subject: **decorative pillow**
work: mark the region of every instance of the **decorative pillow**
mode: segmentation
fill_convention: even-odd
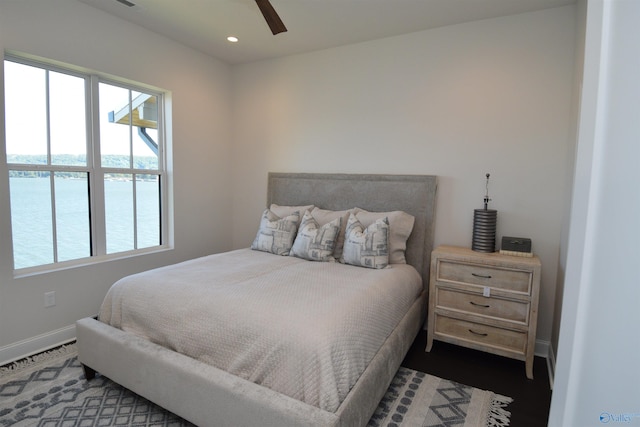
[[[251,246],[251,249],[267,252],[279,255],[289,255],[296,233],[298,225],[300,221],[300,212],[295,212],[283,218],[280,217],[267,208],[262,215],[259,229],[255,238]]]
[[[346,229],[342,261],[347,264],[378,269],[385,268],[389,263],[389,222],[387,218],[380,218],[365,228],[352,212],[349,217]]]
[[[301,215],[307,210],[311,211],[314,207],[314,205],[298,206],[282,206],[284,205],[271,204],[269,208],[273,213],[282,218],[283,218],[297,212]]]
[[[341,217],[336,218],[328,223],[320,226],[308,210],[306,211],[301,221],[295,241],[291,250],[291,255],[304,259],[315,261],[328,261],[333,260],[333,254],[341,224]]]
[[[408,239],[413,229],[415,218],[411,215],[403,211],[381,212],[369,212],[356,207],[356,218],[366,227],[373,223],[380,218],[387,218],[389,222],[389,228],[390,232],[389,239],[389,264],[406,264],[406,260],[405,253]]]
[[[343,246],[346,227],[349,215],[354,209],[339,211],[327,210],[316,207],[310,213],[320,226],[329,223],[337,218],[341,219],[340,231],[336,243],[333,255],[334,258],[339,260],[342,255]]]

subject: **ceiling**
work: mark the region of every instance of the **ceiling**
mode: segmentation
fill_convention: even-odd
[[[82,2],[160,34],[231,64],[238,64],[366,41],[476,20],[498,17],[573,4],[576,0],[270,0],[273,6],[288,29],[284,34],[272,35],[254,0],[129,0],[136,5],[129,7],[115,0],[79,0]],[[230,43],[225,39],[231,35],[238,37],[239,43]]]

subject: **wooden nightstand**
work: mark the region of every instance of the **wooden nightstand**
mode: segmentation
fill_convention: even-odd
[[[526,377],[532,380],[541,269],[540,260],[535,256],[531,258],[476,252],[468,248],[441,246],[432,251],[429,293],[428,328],[426,352],[431,350],[434,339],[525,361]]]

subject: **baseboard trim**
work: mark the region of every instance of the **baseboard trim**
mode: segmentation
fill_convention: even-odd
[[[21,341],[0,348],[0,366],[16,361],[21,359],[50,349],[74,340],[76,336],[75,328],[74,324],[43,334]]]
[[[549,341],[536,340],[534,355],[545,358],[546,360],[550,386],[551,389],[553,389],[553,377],[555,369],[555,355]]]
[[[550,343],[549,341],[536,340],[534,354],[541,357],[547,358],[549,353]]]
[[[554,380],[556,363],[556,356],[553,347],[549,346],[549,350],[547,360],[548,373],[549,375],[550,388],[553,389]]]

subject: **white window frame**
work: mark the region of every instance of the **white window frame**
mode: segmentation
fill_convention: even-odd
[[[74,76],[85,79],[85,115],[87,134],[87,165],[81,166],[51,165],[50,135],[47,136],[47,164],[24,164],[10,163],[5,156],[7,171],[32,170],[54,172],[83,172],[88,174],[90,221],[91,256],[65,261],[56,261],[58,244],[56,235],[55,212],[55,194],[51,191],[51,206],[54,262],[30,267],[15,268],[13,237],[11,232],[11,263],[14,267],[14,276],[19,277],[134,256],[166,250],[170,248],[169,223],[169,178],[166,155],[167,146],[166,131],[165,91],[139,83],[132,84],[100,73],[79,71],[72,66],[55,65],[44,61],[29,59],[18,55],[5,53],[3,64],[8,61]],[[99,87],[100,82],[133,91],[146,93],[157,97],[158,117],[157,121],[158,169],[134,169],[133,164],[128,168],[119,168],[103,167],[101,163],[100,144],[100,130]],[[134,249],[115,253],[107,254],[106,223],[106,207],[104,187],[106,173],[113,173],[137,175],[157,175],[160,182],[160,216],[159,245],[138,249],[135,208],[136,203],[135,184],[133,201],[134,207]],[[6,145],[0,148],[6,153]],[[47,117],[49,114],[49,105],[47,105]],[[53,186],[53,173],[50,177]]]

